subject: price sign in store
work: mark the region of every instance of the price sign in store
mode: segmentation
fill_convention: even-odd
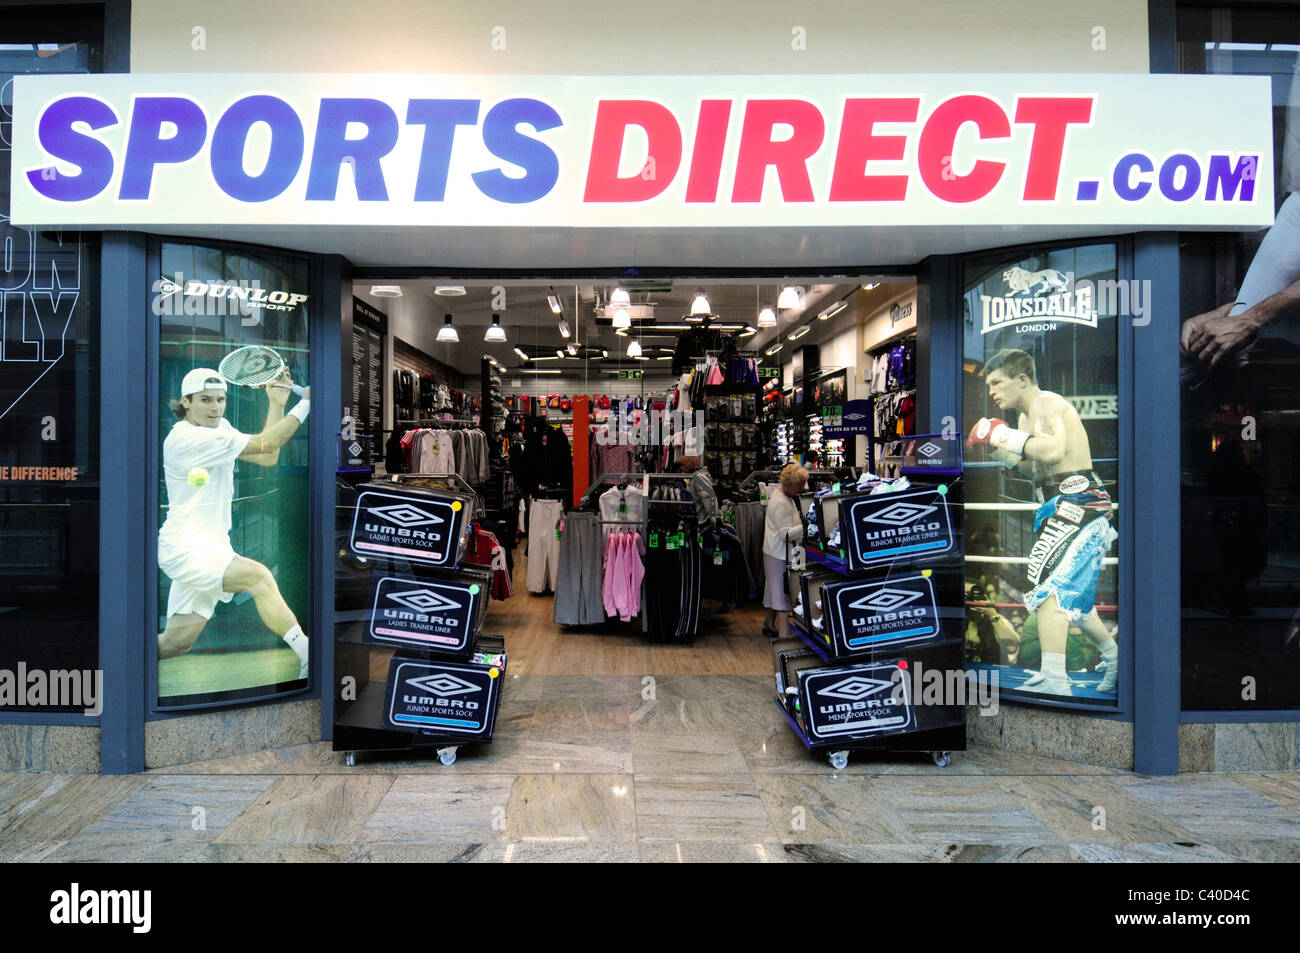
[[[822,408],[822,423],[825,428],[838,428],[842,426],[843,422],[843,405],[831,405]]]
[[[634,369],[630,370],[618,370],[618,380],[638,380],[643,378],[643,371],[639,369]]]

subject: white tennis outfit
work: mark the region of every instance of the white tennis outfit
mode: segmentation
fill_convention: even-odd
[[[237,431],[224,417],[215,429],[178,420],[163,443],[163,461],[169,507],[167,516],[158,536],[158,565],[171,580],[167,616],[191,612],[210,620],[218,602],[230,602],[234,594],[223,591],[222,579],[235,555],[230,539],[234,462],[247,445],[252,435]],[[198,488],[188,481],[194,468],[204,468],[208,474],[207,484]]]

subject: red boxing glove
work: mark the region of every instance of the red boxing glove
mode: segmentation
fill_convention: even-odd
[[[999,450],[1004,450],[1018,456],[1023,455],[1025,445],[1030,436],[1027,432],[1015,429],[999,418],[981,418],[972,429],[967,438],[966,445],[969,449],[985,443]]]

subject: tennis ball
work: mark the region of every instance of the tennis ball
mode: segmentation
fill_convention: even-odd
[[[198,467],[191,470],[188,475],[188,482],[194,486],[200,488],[206,485],[209,479],[209,475],[208,470]]]

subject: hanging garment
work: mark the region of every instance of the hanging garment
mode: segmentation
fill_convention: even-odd
[[[558,580],[560,531],[564,505],[558,500],[534,499],[529,510],[527,589],[534,594],[554,589]]]
[[[644,500],[644,494],[640,487],[635,485],[613,486],[598,497],[600,517],[605,523],[606,534],[613,532],[617,527],[611,524],[624,522],[637,526],[642,524]]]
[[[558,624],[575,625],[589,625],[605,622],[606,615],[602,592],[603,579],[602,566],[602,540],[598,517],[595,513],[572,512],[565,517],[565,527],[560,541],[558,574],[553,611],[553,621]]]
[[[485,529],[479,523],[473,523],[464,558],[466,562],[490,569],[493,573],[490,594],[493,599],[502,600],[513,597],[513,588],[505,551],[495,535]]]

